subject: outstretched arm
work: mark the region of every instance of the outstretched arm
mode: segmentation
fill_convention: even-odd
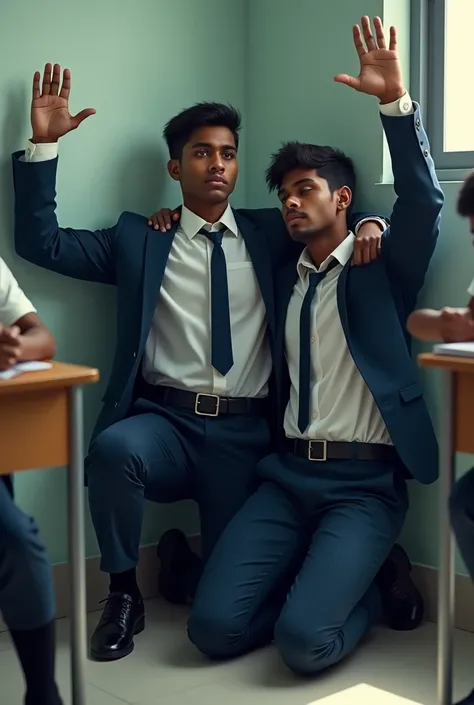
[[[444,202],[444,197],[438,182],[429,149],[428,139],[423,129],[419,107],[413,104],[404,87],[400,62],[397,50],[397,37],[395,28],[391,26],[388,49],[381,18],[374,18],[376,37],[373,36],[369,17],[362,17],[363,38],[359,25],[353,28],[354,43],[360,60],[360,73],[357,78],[342,74],[336,76],[335,81],[348,85],[358,91],[378,97],[381,105],[382,120],[391,153],[397,199],[391,217],[391,227],[386,231],[382,244],[382,253],[387,262],[389,271],[396,279],[397,285],[407,285],[412,293],[418,293],[423,284],[425,275],[434,250],[439,232],[440,213]]]

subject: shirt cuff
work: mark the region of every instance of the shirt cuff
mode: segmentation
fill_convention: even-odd
[[[384,219],[374,216],[375,217],[370,217],[362,219],[355,227],[355,235],[357,235],[361,227],[366,223],[370,222],[374,222],[378,223],[381,227],[383,232],[388,228],[388,224]]]
[[[56,159],[58,155],[58,143],[45,143],[35,144],[28,140],[26,150],[25,149],[24,161],[31,162],[41,162]]]
[[[474,297],[474,280],[473,280],[467,290],[469,295],[472,297]]]
[[[412,100],[408,92],[407,91],[403,97],[391,103],[385,104],[384,105],[380,104],[379,106],[380,112],[384,115],[392,117],[403,116],[409,115],[414,113],[414,108]]]

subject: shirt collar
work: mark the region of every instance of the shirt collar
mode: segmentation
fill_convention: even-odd
[[[194,238],[199,231],[203,228],[210,230],[216,230],[223,226],[236,237],[238,237],[238,229],[234,214],[230,205],[227,208],[217,223],[211,224],[207,222],[184,206],[182,208],[180,222],[180,226],[183,231],[190,240]]]
[[[321,272],[325,270],[333,259],[336,259],[343,268],[353,255],[353,250],[355,237],[351,231],[347,236],[322,263],[319,268],[313,263],[307,250],[307,248],[304,249],[299,258],[297,265],[298,274],[301,280],[304,281],[309,272]]]

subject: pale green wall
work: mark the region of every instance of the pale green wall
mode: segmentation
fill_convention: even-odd
[[[59,216],[62,223],[91,228],[114,223],[123,209],[149,214],[160,206],[178,203],[178,192],[165,175],[166,154],[161,137],[162,126],[174,113],[198,100],[229,101],[244,109],[244,4],[239,0],[99,0],[82,0],[78,2],[23,0],[17,3],[3,3],[0,27],[0,114],[1,144],[0,201],[0,253],[10,264],[57,338],[59,359],[99,366],[103,374],[102,384],[86,392],[86,425],[89,432],[97,413],[114,346],[114,292],[98,285],[83,284],[45,272],[13,256],[10,151],[22,149],[29,134],[30,85],[34,69],[41,69],[46,61],[58,61],[72,70],[72,110],[95,106],[98,114],[62,140],[59,179]],[[21,505],[37,517],[54,562],[66,559],[65,476],[61,470],[25,473],[17,478],[17,496]],[[153,507],[148,510],[143,542],[155,541],[164,527],[176,522],[193,531],[197,525],[194,511],[186,507]],[[88,527],[88,554],[98,552],[89,522]],[[245,186],[242,174],[234,203],[242,205]]]
[[[285,140],[291,139],[336,145],[355,158],[359,180],[358,204],[363,208],[389,213],[394,199],[393,187],[379,183],[391,173],[387,163],[376,101],[333,83],[333,75],[339,72],[357,72],[358,62],[351,38],[351,27],[364,14],[381,15],[386,25],[396,24],[399,31],[399,46],[408,81],[409,73],[409,0],[334,0],[330,3],[322,0],[252,0],[249,11],[247,115],[247,201],[250,206],[277,204],[277,199],[266,192],[263,175],[270,154]],[[460,184],[443,184],[447,196],[440,241],[420,304],[436,306],[462,304],[466,302],[466,288],[474,275],[474,267],[467,227],[455,214],[455,199]],[[402,539],[414,561],[437,566],[437,516],[438,486],[424,487],[413,484],[411,491],[411,508]],[[424,375],[428,399],[437,423],[439,381],[435,372]],[[469,458],[460,458],[460,471],[468,466]]]

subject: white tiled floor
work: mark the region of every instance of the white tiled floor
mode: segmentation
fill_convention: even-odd
[[[282,705],[436,705],[436,627],[429,623],[413,633],[400,633],[384,630],[376,631],[353,657],[329,672],[313,680],[304,680],[292,676],[280,661],[273,647],[226,664],[210,663],[200,656],[188,641],[185,633],[186,611],[155,601],[147,603],[147,627],[137,638],[135,651],[127,658],[114,663],[104,664],[88,662],[88,705]],[[7,635],[0,633],[0,701],[2,705],[21,705],[22,678]],[[456,632],[456,694],[458,698],[465,695],[474,685],[474,635],[463,632]],[[59,620],[58,625],[58,679],[65,701],[69,705],[68,620]],[[100,613],[89,615],[89,630],[93,629]]]

